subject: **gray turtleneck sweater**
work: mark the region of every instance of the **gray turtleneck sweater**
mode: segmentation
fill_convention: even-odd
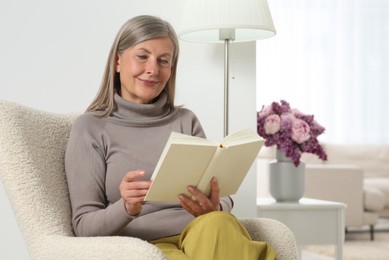
[[[187,109],[181,108],[172,109],[166,104],[167,98],[164,91],[153,104],[135,104],[123,99],[119,95],[115,95],[116,108],[110,116],[105,118],[96,117],[100,112],[88,112],[79,116],[72,127],[65,158],[65,166],[72,208],[72,216],[74,231],[77,236],[104,236],[119,235],[135,237],[148,240],[179,234],[194,217],[183,209],[178,203],[157,203],[145,202],[139,216],[135,217],[129,216],[125,209],[124,202],[120,195],[119,184],[126,173],[133,170],[144,170],[146,174],[144,178],[149,180],[167,140],[172,131],[201,137],[205,137],[202,127],[193,112]],[[222,197],[221,202],[223,210],[230,211],[233,203],[229,197]]]

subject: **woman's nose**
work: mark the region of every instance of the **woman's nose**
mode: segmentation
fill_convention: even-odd
[[[146,72],[147,74],[158,75],[158,69],[159,71],[158,64],[157,60],[151,59],[149,59],[146,65]]]

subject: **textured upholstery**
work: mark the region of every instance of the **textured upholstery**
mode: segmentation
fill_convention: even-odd
[[[64,170],[64,154],[71,125],[76,115],[53,114],[27,107],[7,101],[0,101],[0,176],[26,244],[31,259],[118,259],[166,259],[158,248],[140,239],[128,237],[75,237],[71,225],[71,215],[70,204]],[[248,218],[240,220],[254,239],[268,242],[276,251],[279,260],[297,259],[297,250],[295,241],[292,233],[286,226],[274,220],[254,218]]]

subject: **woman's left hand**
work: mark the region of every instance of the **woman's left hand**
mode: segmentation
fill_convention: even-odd
[[[214,176],[211,181],[211,193],[209,198],[204,194],[193,186],[189,186],[188,189],[189,193],[192,194],[195,200],[189,197],[184,194],[180,194],[179,197],[182,207],[191,214],[196,217],[213,211],[220,211],[220,204],[219,187],[217,179]]]

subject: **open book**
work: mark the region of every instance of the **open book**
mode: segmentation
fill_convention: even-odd
[[[187,186],[192,185],[196,187],[209,197],[211,189],[210,184],[212,177],[216,177],[219,183],[220,191],[220,197],[235,194],[253,163],[258,153],[264,142],[254,130],[243,130],[227,136],[223,139],[222,143],[216,143],[206,139],[172,132],[157,164],[154,172],[151,178],[152,184],[145,198],[145,201],[178,201],[178,195],[182,193],[190,195],[187,191]]]

